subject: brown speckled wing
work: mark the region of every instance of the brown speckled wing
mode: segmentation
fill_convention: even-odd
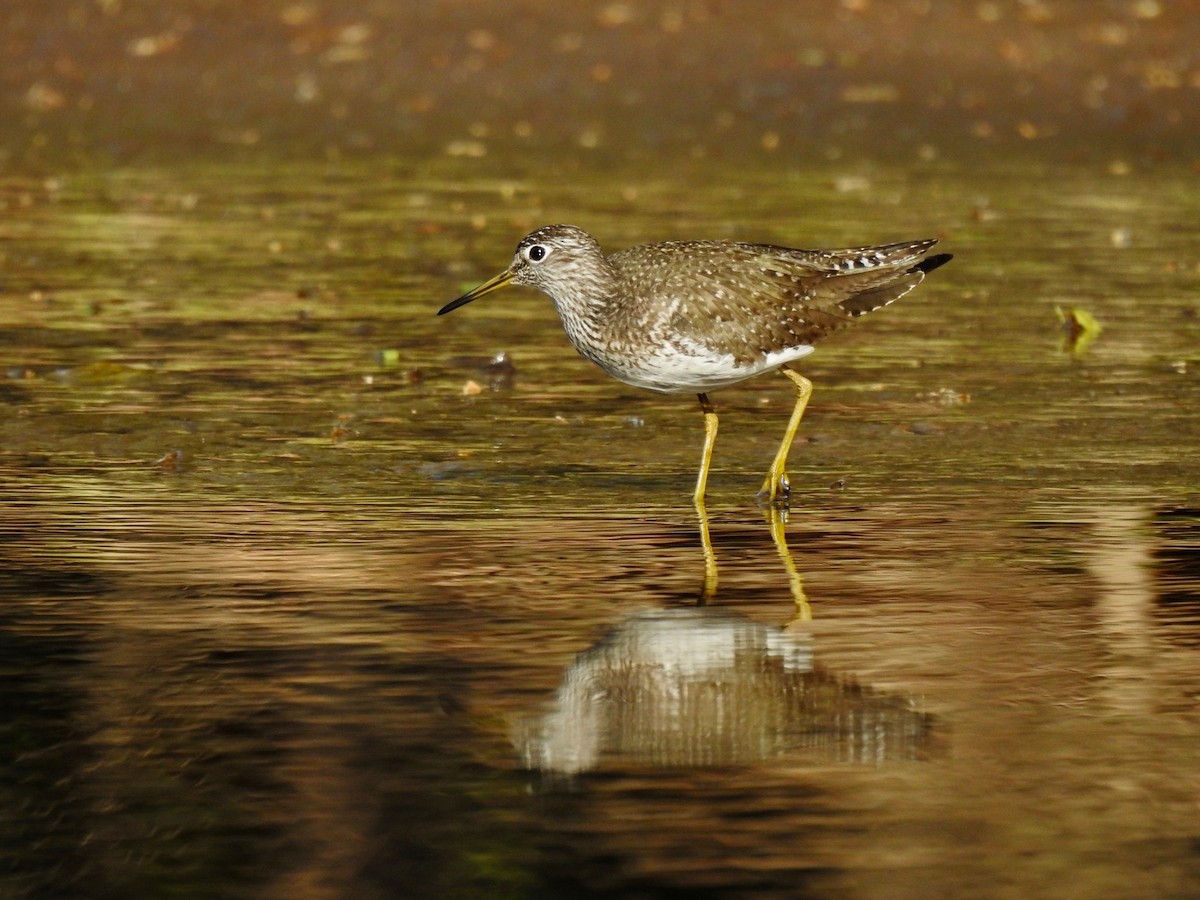
[[[661,329],[746,361],[774,351],[812,344],[831,331],[848,326],[856,318],[897,300],[923,280],[922,258],[937,241],[924,241],[842,250],[801,250],[765,245],[725,242],[674,242],[636,246],[609,257],[622,282],[622,295],[641,300],[624,311],[633,325],[653,332]],[[669,320],[654,321],[654,315],[669,313]]]

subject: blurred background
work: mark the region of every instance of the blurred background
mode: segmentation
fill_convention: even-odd
[[[839,0],[784,2],[708,0],[620,0],[576,3],[367,0],[225,3],[214,0],[10,0],[0,12],[2,30],[0,160],[12,171],[50,171],[63,166],[129,165],[189,158],[297,158],[357,156],[418,160],[442,154],[475,159],[478,170],[556,178],[576,167],[633,164],[666,171],[675,159],[709,157],[770,169],[847,156],[973,164],[1017,154],[1123,168],[1171,160],[1197,161],[1200,5],[1192,0]]]

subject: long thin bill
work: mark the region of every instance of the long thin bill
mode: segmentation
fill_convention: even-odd
[[[514,274],[511,270],[506,270],[458,298],[447,304],[438,311],[437,315],[441,316],[469,303],[489,293],[507,285],[512,281]]]

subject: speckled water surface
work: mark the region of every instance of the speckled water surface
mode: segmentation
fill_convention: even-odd
[[[235,21],[219,3],[74,3],[57,19],[31,1],[4,12],[6,109],[0,145],[0,893],[9,896],[1193,897],[1200,889],[1200,427],[1200,178],[1197,174],[1195,13],[1187,3],[586,4],[549,13],[544,5],[313,3],[260,4]],[[848,246],[933,236],[956,258],[915,292],[826,341],[797,367],[816,385],[791,461],[792,507],[776,528],[753,500],[791,408],[792,387],[772,374],[712,395],[722,419],[707,507],[719,580],[704,604],[705,554],[690,497],[703,433],[695,398],[637,391],[576,356],[543,295],[515,287],[441,319],[438,308],[508,264],[520,236],[551,221],[585,226],[608,251],[651,240],[726,238],[800,246]]]

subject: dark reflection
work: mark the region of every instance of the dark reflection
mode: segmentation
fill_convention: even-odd
[[[932,732],[931,718],[915,709],[907,699],[878,693],[814,664],[812,640],[717,608],[650,610],[627,619],[568,666],[550,710],[520,723],[515,741],[526,767],[566,774],[614,766],[710,766],[747,764],[787,752],[800,752],[823,762],[874,762],[917,758],[928,745]]]
[[[1197,627],[1200,623],[1200,521],[1200,507],[1176,507],[1159,511],[1154,518],[1155,543],[1151,568],[1156,584],[1155,618],[1163,637],[1191,648],[1200,645]]]

